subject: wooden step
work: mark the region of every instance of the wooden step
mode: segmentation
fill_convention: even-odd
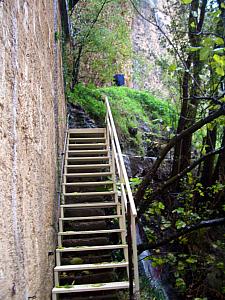
[[[100,220],[111,219],[120,218],[123,216],[121,215],[106,215],[102,216],[95,216],[79,217],[71,217],[59,218],[59,220],[64,221],[77,221],[94,220]]]
[[[70,147],[71,146],[75,148],[90,148],[88,147],[92,148],[105,147],[108,145],[105,143],[93,143],[89,144],[71,144],[67,145]]]
[[[69,135],[70,133],[75,134],[90,133],[105,133],[106,131],[106,129],[104,128],[77,128],[75,129],[69,129],[68,131]]]
[[[114,199],[111,198],[114,196],[107,196],[108,199],[106,199],[103,197],[95,197],[91,196],[83,197],[70,196],[66,196],[63,204],[76,204],[87,203],[91,203],[102,202],[100,203],[109,202],[115,202]],[[78,215],[74,215],[74,217],[76,216]],[[98,215],[97,213],[96,215]],[[86,216],[88,216],[87,214]]]
[[[67,196],[77,196],[75,197],[80,196],[107,196],[114,195],[117,193],[113,191],[103,191],[101,192],[79,192],[65,193],[62,195]]]
[[[92,251],[109,250],[114,250],[125,249],[129,247],[126,245],[103,245],[101,246],[89,246],[71,247],[58,248],[57,247],[56,252],[62,253],[63,252],[75,252]]]
[[[87,231],[92,230],[90,231],[96,230],[94,231],[101,230],[105,230],[109,229],[105,221],[106,220],[91,220],[87,221],[78,221],[80,222],[70,221],[64,222],[64,229],[60,231],[66,232],[69,231]],[[115,227],[118,228],[120,227]]]
[[[98,164],[82,165],[70,165],[66,164],[65,166],[66,168],[79,169],[99,169],[108,168],[112,165],[108,164]]]
[[[77,208],[94,207],[100,207],[104,208],[109,207],[113,207],[118,205],[118,203],[112,202],[97,202],[93,203],[82,203],[72,204],[68,204],[60,205],[60,207],[65,208]]]
[[[107,291],[107,294],[103,292],[105,294],[101,295],[95,295],[89,296],[87,299],[87,295],[85,296],[83,296],[80,292],[80,295],[77,295],[75,292],[73,295],[71,294],[67,296],[67,294],[63,296],[63,298],[62,300],[94,300],[118,300],[118,296],[116,292],[117,291],[111,290],[113,291]],[[93,293],[96,294],[96,292]]]
[[[70,154],[107,154],[108,152],[108,150],[68,150],[67,153]]]
[[[73,254],[73,258],[77,257],[77,254],[82,260],[82,264],[90,264],[107,263],[105,262],[111,263],[112,261],[112,256],[110,252],[110,251],[107,250],[107,255],[103,250],[100,256],[100,251],[84,252],[72,252],[62,253],[67,255],[62,255],[62,257],[60,257],[60,264],[56,265],[58,266],[63,265],[71,265],[72,256]],[[58,257],[61,253],[57,253]]]
[[[116,197],[119,192],[115,190],[114,179],[112,172],[110,150],[107,143],[106,128],[77,128],[68,130],[67,149],[65,155],[64,174],[64,180],[63,187],[66,204],[60,205],[62,216],[59,220],[59,225],[58,239],[60,247],[56,250],[56,260],[58,265],[54,269],[55,281],[57,285],[52,289],[52,299],[64,298],[73,299],[81,298],[85,299],[90,298],[96,299],[100,296],[101,300],[108,299],[108,295],[112,295],[119,298],[117,290],[129,289],[129,283],[124,277],[120,282],[124,268],[125,272],[128,266],[128,261],[112,262],[114,253],[120,255],[127,255],[128,246],[123,238],[126,234],[126,229],[119,222],[124,216],[120,214],[121,206]],[[70,259],[77,256],[82,257],[83,261],[78,264]],[[116,220],[116,225],[112,227],[110,224]],[[115,275],[117,267],[118,276]],[[62,272],[67,272],[65,276]],[[122,244],[115,245],[118,242]]]
[[[128,281],[124,281],[122,282],[116,282],[93,284],[76,285],[72,285],[69,287],[63,288],[53,288],[52,293],[55,294],[71,293],[88,292],[100,291],[109,290],[113,290],[128,289],[129,287],[129,283]]]
[[[118,296],[116,291],[114,290],[110,290],[112,291],[105,291],[107,292],[101,291],[99,292],[104,294],[100,295],[96,295],[97,292],[93,292],[91,296],[85,295],[87,293],[82,294],[81,292],[79,295],[77,293],[71,294],[65,294],[61,300],[96,300],[118,300]],[[55,300],[54,298],[53,300]]]
[[[110,157],[108,156],[103,156],[99,157],[69,157],[65,160],[70,161],[84,162],[89,161],[96,161],[109,160]]]
[[[109,236],[105,235],[92,236],[90,240],[90,237],[86,235],[86,236],[81,237],[77,236],[72,237],[69,239],[64,239],[62,243],[63,245],[61,246],[66,247],[72,247],[95,246],[99,245],[100,246],[109,244]]]
[[[106,277],[108,282],[113,282],[119,279],[116,279],[115,273],[115,269],[100,269],[96,270],[82,271],[75,272],[77,271],[68,272],[64,274],[65,272],[62,273],[62,276],[60,276],[60,286],[67,285],[69,281],[71,284],[74,280],[74,284],[78,285],[87,284],[96,284],[96,282],[100,284],[101,283],[106,281]],[[79,297],[83,296],[87,296],[81,300],[96,300],[96,295],[94,295],[98,292],[93,292],[91,298],[89,293],[88,292],[89,295],[85,295],[80,293]],[[70,296],[69,300],[77,300],[77,296],[78,294],[68,294],[66,295],[70,295]],[[100,291],[99,293],[107,294],[112,292],[109,291],[105,292]],[[108,299],[112,300],[112,298],[101,298],[99,299],[104,300]],[[60,300],[64,300],[65,295],[62,297],[60,297]],[[54,272],[58,275],[60,273]],[[67,276],[64,277],[64,275],[67,275]],[[118,300],[118,298],[116,299],[113,300]],[[73,299],[73,295],[75,296]]]
[[[64,209],[64,217],[84,217],[99,216],[103,216],[107,213],[105,213],[105,209],[103,209],[100,207],[92,208],[94,207],[87,208],[89,207],[83,207],[85,208],[79,207],[81,208],[74,208]],[[72,202],[70,203],[63,203],[66,204],[73,204],[77,202]],[[90,202],[88,202],[89,203],[95,203],[99,201],[94,200],[96,201]],[[101,200],[100,202],[102,202]],[[86,202],[87,203],[87,200]]]
[[[63,185],[68,186],[75,186],[79,187],[86,186],[92,186],[107,185],[112,185],[113,183],[113,181],[99,181],[97,182],[83,182],[63,183]]]
[[[63,236],[75,235],[79,235],[96,234],[103,234],[120,233],[125,232],[125,230],[121,229],[110,229],[108,230],[96,230],[80,231],[72,231],[58,232],[58,235]]]
[[[81,142],[92,142],[92,141],[97,143],[98,142],[105,142],[105,138],[96,138],[98,137],[94,138],[96,137],[92,138],[85,138],[79,137],[81,138],[71,138],[67,139],[70,141],[68,142],[72,141],[80,143]],[[74,144],[69,144],[72,145]]]
[[[111,263],[107,263],[89,264],[72,265],[68,265],[56,266],[54,269],[55,272],[74,271],[86,270],[107,269],[118,268],[122,267],[123,268],[128,266],[128,263],[126,262],[113,262]]]
[[[112,172],[97,172],[93,173],[68,173],[64,174],[65,176],[70,177],[80,177],[78,178],[87,177],[100,177],[111,176],[112,174]]]

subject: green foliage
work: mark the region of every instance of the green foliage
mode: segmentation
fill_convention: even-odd
[[[125,87],[112,87],[106,88],[99,89],[108,96],[111,103],[115,103],[117,106],[112,109],[119,111],[123,114],[127,114],[130,113],[139,117],[144,121],[148,122],[150,120],[157,122],[161,121],[165,126],[170,126],[174,125],[175,113],[173,106],[168,101],[164,101],[155,97],[148,92],[135,90],[136,89],[132,89]],[[121,106],[123,107],[124,111],[119,107]]]
[[[193,1],[191,0],[181,0],[181,3],[186,5],[191,3]]]
[[[73,285],[66,284],[62,286],[60,285],[56,285],[56,288],[65,288],[69,289],[74,287],[74,285]]]
[[[69,95],[68,97],[69,101],[75,104],[79,104],[86,112],[98,122],[102,125],[104,125],[106,111],[105,106],[102,100],[102,95],[100,91],[94,87],[92,86],[86,86],[86,87],[81,84],[80,84],[75,87],[75,88]]]
[[[57,43],[60,39],[60,32],[56,31],[55,34],[55,40]]]
[[[70,260],[70,264],[75,265],[82,264],[83,262],[83,260],[82,259],[78,257],[75,257]]]
[[[70,48],[67,42],[67,40],[64,31],[62,31],[62,39],[61,37],[62,45],[62,54],[63,70],[64,84],[65,88],[65,92],[66,96],[68,95],[70,91],[72,78],[72,74],[73,70],[72,71],[73,65],[73,57],[72,57]]]
[[[220,283],[225,276],[225,256],[216,256],[216,253],[224,253],[225,247],[225,235],[213,242],[209,241],[206,233],[208,229],[198,229],[200,230],[182,236],[173,242],[173,244],[167,246],[167,251],[163,252],[159,249],[153,250],[150,257],[145,258],[152,261],[152,267],[169,266],[171,271],[170,280],[172,280],[174,286],[181,295],[185,295],[190,285],[190,276],[193,283],[205,277],[208,271],[208,281],[216,281],[214,274],[220,274],[221,278]],[[158,242],[158,232],[168,234],[172,231],[177,232],[181,231],[191,225],[196,224],[203,219],[212,219],[217,212],[213,209],[213,201],[217,195],[224,191],[224,185],[218,182],[206,188],[198,181],[198,178],[189,172],[186,177],[182,180],[180,187],[182,191],[177,196],[177,201],[170,213],[166,204],[158,200],[153,201],[150,205],[149,210],[145,213],[145,217],[149,224],[152,224],[152,220],[155,220],[154,225],[145,226],[144,229],[147,237],[150,243]],[[223,294],[224,286],[218,283],[218,290]],[[204,298],[204,292],[201,296]],[[190,251],[187,251],[187,246]]]
[[[69,94],[69,99],[72,103],[81,105],[90,116],[94,118],[99,124],[104,125],[105,119],[105,106],[102,100],[102,95],[107,95],[109,99],[112,111],[117,128],[120,135],[123,140],[134,144],[137,149],[141,150],[142,138],[141,131],[134,137],[130,137],[129,128],[138,128],[140,123],[143,122],[152,129],[160,131],[173,127],[175,123],[176,114],[172,105],[167,101],[158,99],[149,93],[143,91],[139,91],[125,87],[117,87],[97,88],[92,85],[85,86],[80,84],[75,87],[74,91]]]
[[[107,1],[91,0],[80,0],[72,17],[72,22],[74,33],[74,59],[80,62],[77,68],[81,70],[81,75],[85,75],[87,78],[86,82],[92,82],[104,84],[111,81],[115,73],[121,72],[123,67],[132,55],[130,36],[130,30],[125,16],[129,13],[129,6],[125,4],[122,0]]]
[[[221,20],[221,11],[216,3],[211,7],[211,9],[207,11],[205,25],[205,30],[210,29],[210,33],[214,31],[218,33],[205,36],[199,36],[199,45],[193,47],[189,47],[188,50],[191,52],[199,51],[199,66],[201,62],[205,64],[202,68],[200,76],[202,83],[204,82],[205,86],[203,87],[206,89],[212,88],[216,91],[219,87],[217,86],[213,87],[211,84],[218,80],[225,74],[225,62],[224,43],[224,39],[218,36],[219,25]],[[211,24],[214,24],[212,28]]]
[[[136,188],[138,187],[141,182],[141,178],[137,177],[132,177],[134,178],[130,178],[129,183],[130,181],[130,185],[131,187],[133,192],[135,192]]]
[[[186,223],[185,222],[181,220],[177,220],[175,226],[176,224],[176,228],[178,229],[185,228],[186,227]]]
[[[159,286],[158,286],[154,288],[154,286],[150,287],[149,279],[141,276],[140,279],[140,288],[141,300],[165,300],[165,296],[164,293]],[[127,297],[126,300],[128,299]]]
[[[186,287],[185,281],[181,278],[177,278],[176,281],[176,287],[181,291],[185,291]]]
[[[151,206],[148,211],[150,215],[151,214],[159,214],[157,215],[161,214],[161,211],[165,209],[165,205],[162,202],[158,201],[154,201],[151,205]]]
[[[154,189],[152,193],[146,193],[142,203],[145,208],[149,204],[145,214],[144,229],[150,244],[163,240],[167,246],[152,251],[151,259],[153,267],[162,268],[163,265],[167,266],[170,272],[169,278],[179,294],[178,299],[202,299],[213,298],[212,293],[215,289],[215,299],[223,298],[225,277],[224,234],[224,227],[208,228],[202,228],[179,237],[175,234],[180,234],[186,229],[190,229],[202,221],[224,217],[225,206],[224,201],[224,167],[219,177],[216,173],[218,164],[218,154],[212,161],[206,160],[184,178],[178,180],[174,186],[164,187],[157,196],[158,180],[163,187],[164,177],[160,178],[161,172],[153,173],[149,185]],[[175,54],[176,60],[167,62],[160,60],[161,66],[167,69],[168,74],[179,82],[181,94],[181,105],[182,113],[178,130],[181,132],[203,118],[218,109],[220,105],[215,104],[217,99],[224,103],[224,84],[225,66],[224,11],[225,5],[219,1],[208,0],[204,12],[204,1],[180,0],[182,1],[167,1],[168,10],[164,14],[170,13],[172,22],[168,27],[170,31],[169,37],[172,41],[174,47],[168,47],[170,52]],[[176,144],[175,153],[174,167],[167,179],[179,173],[196,159],[214,149],[224,146],[221,142],[223,137],[224,124],[224,115],[199,130],[189,140],[185,138]],[[212,167],[212,186],[205,186],[211,184],[206,179],[207,175],[205,170],[209,161],[208,168]],[[174,235],[176,239],[169,243],[167,238]],[[216,145],[210,135],[215,134]]]

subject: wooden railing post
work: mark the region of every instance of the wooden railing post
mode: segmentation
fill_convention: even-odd
[[[135,299],[138,300],[140,299],[140,287],[139,280],[138,263],[137,245],[136,227],[136,220],[134,216],[132,216],[131,221],[132,240],[133,258],[134,274],[135,292]]]
[[[130,300],[134,300],[134,289],[133,285],[134,281],[133,262],[133,257],[132,240],[131,223],[131,217],[130,204],[128,201],[127,208],[127,236],[128,252],[129,270],[129,292]]]
[[[127,219],[127,227],[126,220],[124,220],[124,225],[120,224],[121,228],[122,227],[126,226],[127,230],[128,253],[125,253],[126,261],[128,258],[129,265],[128,270],[129,282],[129,286],[130,300],[140,300],[139,284],[138,261],[137,249],[136,232],[136,225],[135,221],[137,213],[128,178],[118,138],[114,122],[109,103],[107,97],[105,97],[106,110],[107,128],[107,133],[109,136],[109,140],[111,143],[112,158],[114,165],[114,171],[117,171],[118,173],[119,182],[121,187],[121,197],[122,213],[124,216],[126,210]],[[122,236],[123,241],[126,238]]]

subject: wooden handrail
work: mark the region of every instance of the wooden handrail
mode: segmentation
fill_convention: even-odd
[[[60,172],[59,183],[58,200],[58,209],[59,209],[61,202],[62,186],[64,170],[65,157],[67,142],[68,131],[69,125],[69,114],[67,115],[66,124],[66,128],[64,133],[64,137],[63,152],[61,154],[61,165]]]
[[[139,285],[138,262],[137,252],[136,231],[136,220],[137,212],[131,190],[129,181],[124,162],[120,145],[116,129],[111,110],[109,102],[107,96],[104,97],[106,108],[107,137],[112,153],[113,161],[113,168],[117,167],[116,168],[118,174],[120,187],[121,187],[121,204],[123,208],[126,212],[128,222],[127,223],[128,242],[129,256],[129,269],[130,293],[130,299],[140,299],[139,290]],[[134,277],[135,289],[135,295],[133,295],[133,279]],[[131,264],[133,261],[133,269]],[[135,296],[135,298],[132,297]]]
[[[108,99],[109,98],[105,97],[105,100],[108,117],[109,122],[111,126],[111,133],[114,139],[115,144],[116,148],[116,153],[117,153],[120,166],[120,171],[121,171],[124,182],[126,189],[131,210],[131,214],[136,217],[137,216],[137,212],[134,201],[130,186],[129,181],[126,170],[124,162],[122,155],[122,153],[115,125],[112,114]],[[127,204],[126,206],[126,211],[127,209]]]

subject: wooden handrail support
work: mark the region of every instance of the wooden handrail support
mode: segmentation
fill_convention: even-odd
[[[63,204],[61,203],[62,191],[62,186],[64,171],[65,156],[67,145],[68,130],[69,124],[69,115],[67,115],[66,126],[64,138],[63,151],[61,154],[61,163],[60,174],[59,183],[58,200],[58,218],[60,215],[60,204]]]
[[[136,234],[136,222],[137,212],[134,201],[130,186],[129,181],[124,162],[120,145],[117,133],[110,106],[107,96],[104,97],[106,108],[106,116],[107,132],[107,136],[112,153],[112,157],[114,157],[116,170],[118,175],[118,182],[121,188],[121,204],[124,208],[126,212],[126,216],[130,214],[130,230],[132,234],[131,240],[131,245],[127,245],[132,247],[133,273],[134,281],[134,285],[135,299],[140,299],[139,284],[138,261],[137,251]]]

